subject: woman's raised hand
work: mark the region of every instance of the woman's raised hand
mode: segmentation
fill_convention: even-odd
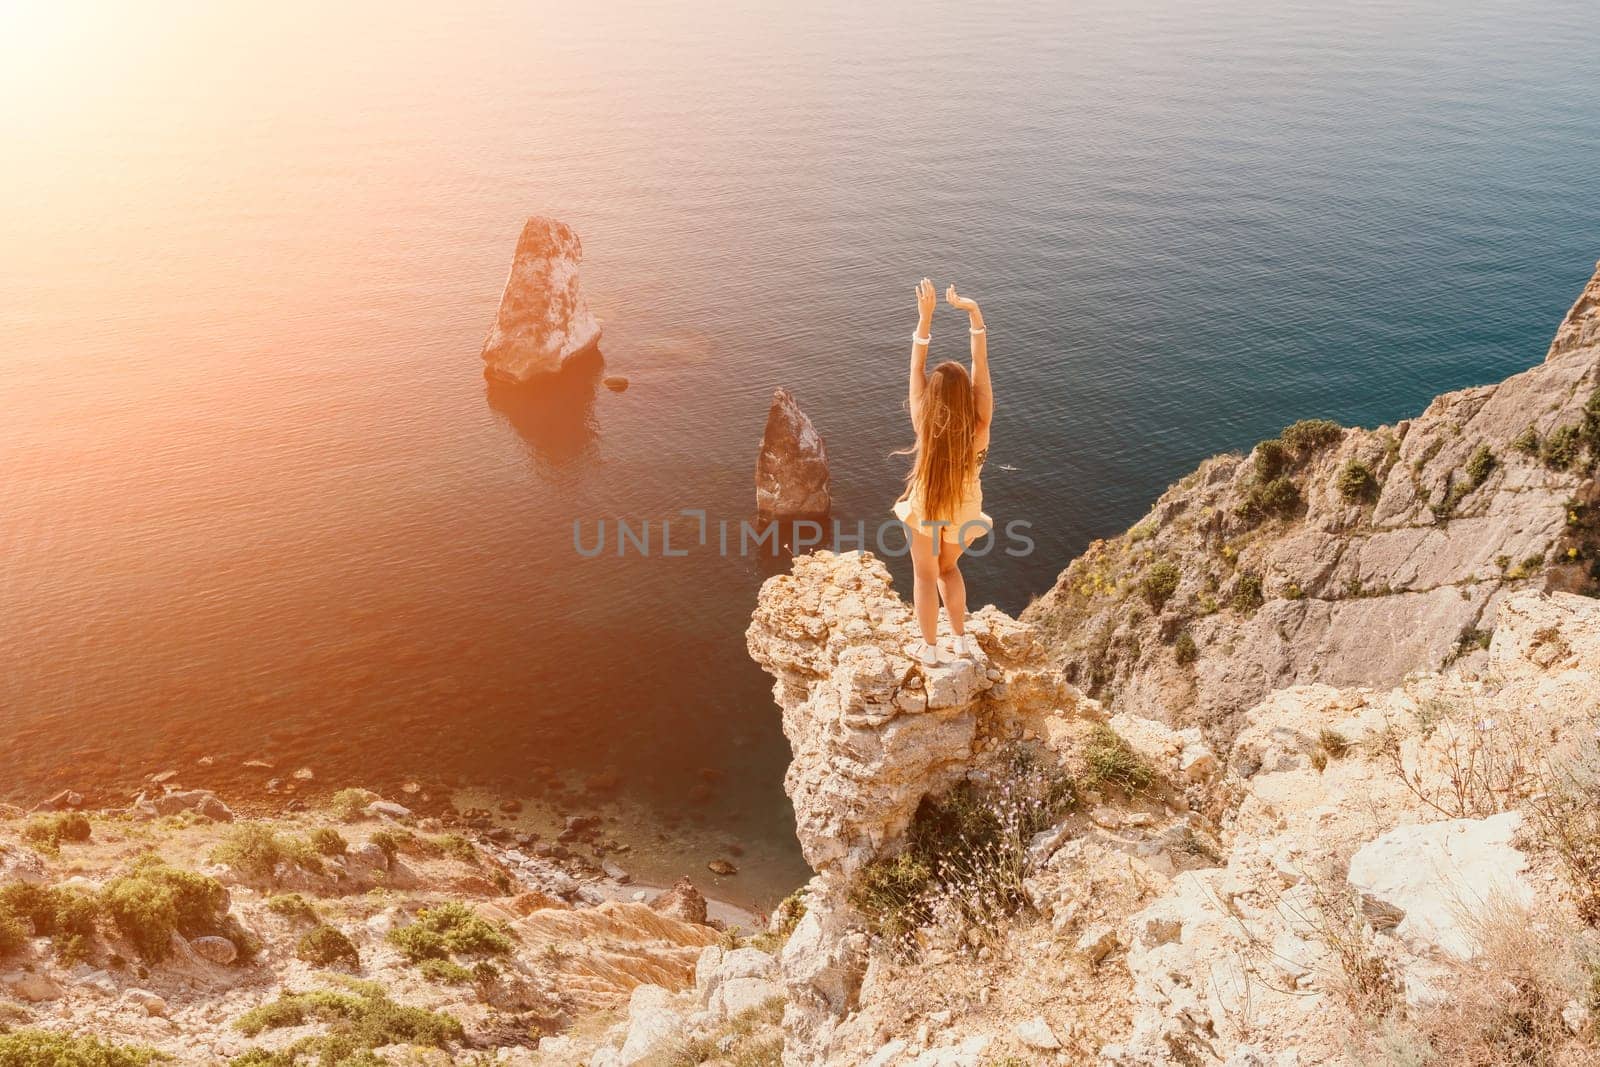
[[[946,299],[951,306],[967,312],[969,316],[979,314],[979,307],[975,300],[958,295],[953,283],[947,288]]]
[[[922,328],[919,332],[927,337],[927,330],[931,323],[932,316],[937,302],[936,290],[930,279],[924,277],[917,285],[916,292],[919,314],[919,322]]]

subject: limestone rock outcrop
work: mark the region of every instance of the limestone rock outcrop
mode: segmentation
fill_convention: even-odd
[[[1033,630],[989,605],[971,615],[966,627],[984,649],[982,659],[947,657],[931,668],[914,661],[908,650],[917,634],[911,608],[893,591],[887,567],[869,554],[820,552],[794,560],[792,571],[764,582],[746,639],[751,656],[775,678],[774,691],[793,756],[784,784],[796,811],[798,837],[807,862],[823,876],[845,880],[898,841],[923,797],[941,793],[968,772],[978,754],[1017,722],[1051,716],[1098,717],[1101,712],[1045,666]]]
[[[794,756],[784,784],[793,803],[802,853],[818,875],[807,889],[806,911],[780,957],[788,1002],[783,1024],[790,1039],[786,1063],[850,1062],[851,1035],[836,1032],[857,1007],[868,960],[868,938],[847,900],[849,885],[867,864],[898,849],[922,799],[941,794],[974,770],[1001,741],[1028,735],[1065,751],[1104,715],[1045,664],[1033,630],[989,605],[972,614],[966,626],[984,652],[978,659],[950,657],[926,667],[907,652],[918,633],[910,607],[893,591],[887,568],[870,554],[820,552],[794,560],[792,571],[764,582],[747,636],[748,651],[775,678],[774,693]]]
[[[1600,344],[1600,263],[1596,263],[1595,273],[1581,295],[1569,311],[1558,329],[1546,358],[1553,359],[1568,352]]]
[[[1168,490],[1144,519],[1118,538],[1094,542],[1022,616],[1040,628],[1069,679],[1119,712],[1202,729],[1222,744],[1238,729],[1237,715],[1273,690],[1305,683],[1392,686],[1410,671],[1433,670],[1482,646],[1501,600],[1517,590],[1594,591],[1600,571],[1600,489],[1593,471],[1600,452],[1600,281],[1597,276],[1562,324],[1547,360],[1496,384],[1441,395],[1416,417],[1370,431],[1317,422],[1300,423],[1248,454],[1215,456]]]
[[[568,225],[546,216],[529,217],[521,232],[496,318],[487,335],[482,352],[486,376],[518,385],[559,371],[569,359],[596,348],[601,334],[600,324],[587,305],[580,288],[578,271],[582,256],[581,239]]]
[[[825,442],[788,390],[780,387],[775,389],[757,459],[755,476],[757,511],[761,517],[783,519],[817,518],[827,514],[831,506],[828,463]]]

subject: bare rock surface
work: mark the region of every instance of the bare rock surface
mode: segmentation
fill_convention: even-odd
[[[482,353],[486,375],[511,383],[524,383],[559,371],[567,360],[597,347],[601,325],[589,309],[580,288],[578,271],[582,256],[581,240],[569,226],[550,217],[529,217],[521,233],[497,315],[485,341]]]
[[[827,514],[831,506],[827,453],[824,440],[787,389],[778,388],[774,392],[757,460],[755,477],[757,509],[760,516],[772,518],[817,518]]]
[[[1271,691],[1303,683],[1394,685],[1409,671],[1435,669],[1479,645],[1501,599],[1515,590],[1593,591],[1600,554],[1600,499],[1592,459],[1600,445],[1600,279],[1598,274],[1564,321],[1546,360],[1499,383],[1441,395],[1416,417],[1370,431],[1301,423],[1246,455],[1215,456],[1168,490],[1142,521],[1120,536],[1094,543],[1022,617],[1040,628],[1068,678],[1118,711],[1206,730],[1216,740],[1231,737],[1237,715]]]
[[[1433,947],[1462,958],[1477,951],[1469,917],[1475,909],[1491,901],[1526,908],[1534,899],[1533,889],[1522,875],[1528,859],[1512,842],[1523,822],[1520,812],[1509,811],[1482,819],[1452,819],[1421,825],[1398,827],[1364,844],[1351,858],[1347,879],[1370,911],[1374,906],[1397,920],[1390,929],[1422,951]]]

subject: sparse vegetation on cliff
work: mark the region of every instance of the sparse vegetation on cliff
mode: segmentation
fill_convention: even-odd
[[[107,1043],[91,1036],[72,1036],[44,1030],[26,1029],[8,1033],[0,1031],[0,1067],[143,1067],[170,1062],[172,1058],[147,1047]]]
[[[237,1020],[236,1027],[250,1038],[267,1031],[313,1024],[324,1025],[325,1033],[300,1039],[281,1051],[255,1050],[234,1059],[231,1067],[294,1067],[318,1062],[326,1067],[369,1062],[358,1058],[381,1046],[407,1044],[439,1048],[465,1037],[461,1023],[452,1016],[396,1003],[377,984],[351,980],[343,991],[326,989],[300,993],[287,993],[277,1000],[247,1012]]]
[[[388,940],[415,964],[427,959],[447,959],[451,954],[472,955],[502,955],[510,953],[513,948],[511,939],[464,905],[453,901],[420,911],[410,925],[397,928],[388,934]]]
[[[217,880],[195,872],[172,868],[151,855],[138,861],[131,872],[108,882],[101,897],[107,916],[148,961],[162,961],[171,955],[173,934],[191,938],[207,934],[221,934],[234,931],[226,916],[227,892]]]

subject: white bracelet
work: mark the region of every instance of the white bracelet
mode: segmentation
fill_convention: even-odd
[[[927,336],[918,336],[914,331],[912,338],[914,344],[925,345],[931,343],[931,333]]]
[[[978,336],[986,334],[986,328],[979,328],[973,329],[969,328],[969,333],[973,336]]]

